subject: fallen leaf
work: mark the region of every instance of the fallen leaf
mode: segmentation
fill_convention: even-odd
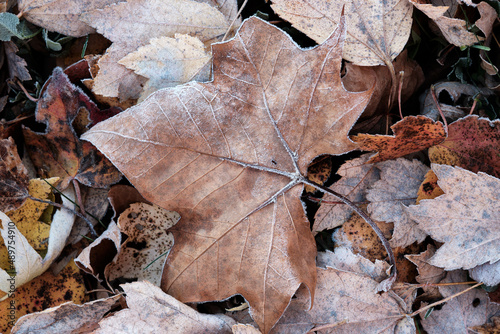
[[[351,272],[347,272],[331,268],[323,269],[318,267],[318,280],[315,301],[311,310],[306,311],[302,302],[294,299],[274,329],[272,333],[305,333],[310,330],[318,330],[325,326],[324,333],[340,333],[344,334],[361,333],[417,333],[411,318],[405,315],[411,311],[411,305],[405,305],[404,301],[391,291],[379,294],[375,293],[379,283],[367,276]],[[399,327],[409,323],[410,330],[400,330]]]
[[[419,274],[416,278],[417,282],[423,284],[427,284],[438,283],[444,278],[446,274],[444,270],[428,263],[428,260],[434,255],[436,250],[435,247],[429,244],[426,251],[421,253],[417,255],[406,255],[405,257],[410,261],[416,265],[418,270]]]
[[[475,326],[471,328],[471,329],[473,333],[482,334],[499,334],[500,332],[500,316],[495,316],[490,319],[493,323],[487,323],[483,325],[479,326]]]
[[[209,81],[210,77],[210,66],[211,54],[205,51],[205,45],[198,39],[187,35],[175,34],[175,38],[164,37],[151,39],[150,43],[137,49],[121,59],[118,63],[132,70],[137,74],[149,79],[146,83],[139,98],[139,102],[143,100],[153,92],[162,88],[170,87],[185,83],[193,80],[201,82]]]
[[[243,324],[237,324],[232,326],[232,333],[235,334],[261,334],[261,332],[257,329],[251,325]]]
[[[408,2],[395,0],[383,1],[336,1],[322,0],[313,2],[305,0],[274,0],[271,6],[279,16],[288,21],[295,27],[319,43],[325,41],[338,24],[341,12],[345,11],[347,26],[347,34],[343,54],[343,58],[352,62],[357,65],[366,66],[386,65],[390,64],[402,50],[408,39],[411,29],[413,7]]]
[[[25,0],[18,0],[18,7],[21,14],[25,19],[34,24],[51,31],[55,31],[68,36],[79,37],[95,32],[94,29],[81,20],[83,12],[103,8],[107,5],[117,2],[117,0]]]
[[[7,334],[9,329],[13,327],[16,320],[21,317],[27,314],[43,311],[45,309],[57,306],[63,303],[71,301],[78,304],[84,302],[85,296],[85,287],[83,279],[74,263],[70,263],[56,276],[49,270],[24,285],[9,293],[9,297],[0,302],[0,331]],[[15,275],[10,281],[18,280]],[[33,333],[32,327],[30,332]]]
[[[118,184],[111,187],[108,193],[108,198],[113,208],[114,212],[114,218],[119,217],[131,204],[136,203],[140,203],[153,204],[146,200],[134,187],[126,185],[122,185]]]
[[[438,184],[445,194],[431,200],[422,200],[419,205],[412,205],[406,210],[414,221],[418,222],[418,227],[429,234],[434,240],[445,243],[428,262],[432,265],[450,270],[462,268],[469,269],[486,262],[493,263],[500,259],[500,254],[498,250],[500,246],[498,221],[500,210],[500,201],[498,190],[500,186],[500,180],[481,172],[477,174],[458,167],[453,167],[445,165],[432,164],[432,169],[438,177]]]
[[[429,157],[432,162],[438,164],[444,164],[462,167],[473,172],[481,171],[487,173],[496,177],[500,177],[500,156],[498,153],[498,148],[500,144],[500,120],[491,121],[485,118],[480,118],[475,115],[471,115],[456,121],[449,125],[448,130],[448,138],[443,142],[429,149]]]
[[[359,134],[351,137],[352,140],[358,143],[361,150],[368,151],[377,151],[378,153],[372,156],[368,163],[372,163],[399,158],[411,153],[420,151],[445,141],[446,133],[442,122],[436,122],[424,116],[408,116],[391,126],[394,136],[384,135],[379,135]]]
[[[432,170],[429,170],[425,176],[423,181],[418,190],[416,204],[419,204],[421,200],[426,199],[433,199],[445,193],[443,191],[437,184],[438,178]]]
[[[192,83],[156,92],[142,103],[96,126],[82,136],[99,147],[127,177],[145,198],[166,209],[178,212],[182,218],[172,229],[175,245],[170,253],[163,273],[162,288],[182,301],[222,300],[234,294],[242,294],[249,303],[254,317],[262,332],[268,332],[283,312],[301,282],[314,291],[316,247],[300,199],[308,164],[317,156],[323,154],[341,154],[356,148],[346,135],[369,99],[371,92],[355,93],[347,92],[341,85],[340,72],[342,39],[340,30],[322,45],[311,50],[301,50],[280,30],[257,18],[251,18],[245,21],[233,40],[213,45],[213,62],[214,80],[209,83]]]
[[[8,64],[9,74],[9,78],[12,79],[17,78],[22,81],[27,81],[32,79],[27,68],[27,62],[22,58],[17,55],[17,53],[19,50],[17,46],[12,41],[8,41],[3,43],[5,49],[5,53]]]
[[[366,201],[365,193],[368,187],[370,186],[380,178],[378,169],[372,164],[367,163],[370,155],[366,154],[360,157],[350,160],[345,163],[338,169],[337,174],[342,178],[328,188],[346,197],[351,201],[355,203]],[[327,229],[332,229],[341,225],[349,219],[353,213],[353,210],[343,203],[339,203],[336,197],[329,195],[325,195],[322,199],[322,203],[315,215],[314,220],[313,231],[318,232]],[[333,204],[328,202],[335,202]]]
[[[307,173],[307,177],[309,180],[322,185],[327,181],[331,174],[332,170],[332,161],[329,156],[326,155],[314,160],[308,167]],[[318,190],[312,186],[306,185],[304,188],[305,192],[310,193],[314,193]]]
[[[57,210],[53,216],[48,243],[47,253],[43,259],[30,245],[27,239],[19,232],[14,223],[4,213],[0,212],[0,218],[2,226],[0,229],[0,233],[6,246],[8,245],[9,255],[14,254],[14,258],[9,271],[15,270],[15,287],[19,287],[45,272],[51,264],[59,255],[66,244],[66,240],[71,231],[75,217],[73,213],[67,210]],[[0,291],[6,292],[10,290],[10,281],[11,277],[6,270],[0,269]],[[73,204],[75,199],[74,192],[69,188],[62,193],[67,196],[62,198],[62,205],[69,208],[74,208]]]
[[[23,126],[23,132],[26,142],[27,150],[32,161],[42,175],[46,173],[50,176],[58,176],[62,178],[61,188],[65,189],[72,180],[76,180],[90,187],[104,188],[117,181],[121,178],[120,174],[106,158],[91,145],[87,142],[81,142],[73,126],[73,122],[81,109],[91,110],[95,108],[98,112],[97,106],[78,88],[69,82],[68,78],[60,68],[55,68],[49,83],[37,105],[36,120],[45,124],[47,128],[45,133],[37,133]]]
[[[172,234],[166,231],[171,227],[180,219],[179,214],[175,212],[166,210],[156,206],[152,206],[144,203],[134,203],[118,217],[118,226],[121,232],[129,237],[122,244],[119,252],[116,258],[105,268],[105,274],[108,281],[112,283],[117,278],[130,280],[135,279],[139,281],[143,280],[147,280],[156,286],[160,286],[161,276],[164,263],[164,259],[157,259],[170,250],[174,242]]]
[[[39,334],[48,333],[67,333],[73,331],[89,329],[94,328],[103,317],[117,302],[121,295],[116,295],[111,297],[97,300],[80,305],[72,302],[68,302],[55,307],[49,308],[42,311],[26,315],[20,318],[12,329],[12,334],[18,334],[31,333],[35,332]]]
[[[475,280],[479,282],[483,282],[486,286],[495,286],[500,284],[500,262],[498,261],[492,264],[490,263],[485,263],[474,268],[469,270],[470,276]]]
[[[0,139],[0,211],[6,212],[17,208],[23,204],[28,196],[28,186],[29,180],[28,173],[21,160],[18,154],[16,146],[11,136],[9,139]]]
[[[488,295],[483,289],[473,289],[446,302],[440,310],[434,310],[426,319],[421,319],[421,323],[425,331],[430,334],[455,333],[471,333],[470,329],[476,326],[480,326],[487,323],[492,317],[500,315],[500,305],[490,302]],[[466,285],[452,285],[450,286],[439,286],[439,290],[445,298],[458,293],[470,287]],[[466,272],[462,271],[454,271],[449,273],[442,283],[446,283],[451,282],[455,283],[467,281]]]
[[[367,192],[366,197],[370,203],[367,209],[373,219],[388,222],[394,222],[394,232],[390,241],[391,247],[405,247],[415,242],[422,242],[425,238],[427,234],[419,228],[418,224],[410,219],[403,209],[403,205],[407,205],[414,204],[417,198],[417,192],[419,187],[423,180],[429,168],[417,160],[410,161],[403,158],[399,158],[396,160],[391,160],[379,163],[376,165],[380,170],[381,179],[374,184]]]
[[[166,294],[157,287],[148,282],[135,282],[121,285],[126,295],[127,308],[115,313],[99,322],[100,328],[94,331],[95,334],[108,333],[131,333],[139,331],[145,333],[169,333],[173,334],[182,333],[232,333],[231,328],[235,322],[229,317],[222,315],[201,314],[190,307],[180,302],[171,296]]]

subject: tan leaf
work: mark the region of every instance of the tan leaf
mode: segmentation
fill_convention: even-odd
[[[417,255],[405,255],[406,258],[416,265],[418,270],[419,274],[416,278],[417,282],[424,284],[435,283],[439,283],[443,279],[446,274],[444,270],[429,264],[428,261],[435,253],[435,247],[429,244],[426,251],[421,253]]]
[[[342,334],[363,333],[416,333],[413,320],[405,315],[411,309],[411,305],[405,305],[404,301],[391,291],[377,294],[376,290],[378,282],[366,276],[350,272],[346,272],[331,268],[324,269],[318,268],[318,279],[316,296],[312,310],[306,311],[303,303],[297,299],[293,300],[283,316],[275,327],[272,333],[305,333],[314,328],[318,330],[322,327],[326,327],[322,333],[338,333]],[[397,328],[410,323],[410,330],[403,331]]]
[[[11,333],[20,334],[35,332],[39,334],[62,333],[76,332],[78,330],[90,329],[96,326],[98,321],[102,319],[105,313],[109,312],[112,307],[116,304],[121,295],[114,295],[116,296],[97,300],[80,305],[70,302],[38,312],[29,314],[22,317],[17,321]]]
[[[18,0],[18,4],[19,10],[24,18],[35,25],[39,26],[51,31],[55,31],[68,36],[80,37],[95,32],[94,29],[81,20],[83,12],[103,8],[108,5],[117,2],[117,0],[26,0]]]
[[[371,202],[368,206],[368,211],[371,215],[373,219],[388,222],[394,222],[394,230],[392,238],[390,241],[392,247],[405,247],[417,241],[422,242],[425,238],[427,234],[419,228],[417,224],[409,218],[403,209],[403,205],[415,204],[419,187],[425,175],[429,169],[417,160],[409,161],[400,157],[397,160],[391,160],[379,163],[375,166],[380,169],[381,180],[377,181],[367,193],[366,197]]]
[[[411,153],[417,152],[440,143],[445,140],[446,136],[444,125],[440,122],[436,122],[424,116],[408,116],[391,126],[394,135],[379,135],[359,134],[351,137],[351,139],[359,144],[361,150],[368,151],[377,151],[378,153],[372,156],[368,163],[373,163],[382,161],[395,159]]]
[[[134,203],[118,217],[118,226],[121,232],[129,236],[122,245],[118,255],[105,269],[106,277],[110,282],[118,278],[146,280],[159,287],[164,262],[164,258],[157,259],[163,254],[169,251],[174,242],[172,234],[166,232],[168,228],[172,227],[180,218],[178,213],[143,203]],[[140,250],[136,245],[141,244]]]
[[[210,66],[211,54],[205,51],[205,46],[199,39],[187,35],[179,34],[175,34],[175,38],[165,37],[151,39],[150,43],[137,49],[137,51],[130,53],[119,61],[118,63],[132,70],[137,74],[149,79],[142,91],[139,101],[143,100],[149,95],[158,89],[175,86],[181,84],[194,80],[202,82],[210,80]]]
[[[500,305],[490,302],[488,295],[483,289],[473,289],[446,302],[440,310],[435,310],[425,319],[420,320],[425,331],[430,334],[455,333],[471,333],[470,329],[476,326],[480,326],[487,323],[492,317],[500,315]],[[445,298],[458,293],[470,287],[466,285],[452,285],[450,286],[440,286],[439,290]],[[450,282],[457,283],[467,281],[467,277],[464,271],[454,271],[449,273],[442,283],[446,283]]]
[[[251,325],[245,324],[237,324],[232,326],[232,333],[235,334],[261,334],[261,332],[257,329]]]
[[[52,220],[46,256],[43,259],[29,244],[27,240],[18,230],[8,217],[0,211],[0,218],[2,226],[0,232],[5,244],[9,246],[8,241],[13,241],[7,249],[12,250],[15,256],[13,261],[13,265],[11,269],[15,269],[15,287],[19,287],[45,272],[52,263],[59,255],[66,244],[66,240],[71,231],[75,216],[71,211],[58,209],[54,215]],[[75,196],[71,186],[62,192],[66,197],[61,197],[63,206],[70,208],[74,207]],[[5,292],[9,291],[10,287],[9,280],[11,277],[7,271],[0,269],[0,290]]]
[[[467,23],[463,20],[448,17],[444,15],[448,10],[448,6],[435,6],[431,4],[426,4],[418,3],[417,0],[409,0],[415,7],[421,11],[436,23],[446,40],[450,43],[456,46],[474,45],[479,41],[485,39],[467,30]]]
[[[378,169],[372,164],[366,164],[369,159],[369,153],[358,158],[348,161],[341,166],[336,173],[342,177],[329,188],[345,196],[350,200],[354,202],[362,202],[366,200],[365,193],[368,187],[370,186],[380,178]],[[338,203],[338,199],[330,195],[325,195],[322,199],[322,203],[315,215],[313,230],[315,232],[327,229],[332,229],[341,225],[352,215],[353,210],[343,203]]]
[[[500,184],[500,180],[481,172],[476,174],[458,167],[433,164],[432,169],[438,177],[438,184],[445,194],[431,200],[422,200],[419,205],[412,205],[407,210],[411,218],[417,222],[419,227],[437,241],[445,243],[428,262],[432,265],[451,270],[460,268],[469,269],[484,263],[493,263],[500,260],[500,229],[498,222],[500,211],[500,195],[498,191]]]
[[[500,316],[495,316],[490,319],[493,323],[487,323],[481,326],[475,326],[471,328],[473,333],[482,334],[499,334],[500,332]]]
[[[11,136],[9,139],[0,139],[0,210],[6,212],[17,208],[23,204],[28,196],[29,195],[28,190],[29,179],[27,170],[24,166],[18,153],[17,148]]]
[[[236,323],[229,317],[222,315],[212,315],[199,313],[190,307],[180,302],[174,298],[166,294],[157,287],[148,282],[135,282],[121,285],[126,295],[126,300],[128,308],[122,310],[100,321],[99,324],[100,328],[94,331],[95,334],[133,333],[139,331],[142,333],[163,333],[167,334],[190,333],[232,333],[231,326]]]
[[[318,1],[298,0],[274,0],[271,6],[276,13],[287,21],[291,22],[294,27],[303,32],[317,42],[322,43],[333,31],[337,25],[344,5],[347,25],[347,35],[343,55],[344,59],[348,60],[358,65],[365,66],[386,65],[392,62],[402,50],[408,40],[412,23],[412,13],[413,7],[406,1],[393,0],[385,1],[338,1],[322,0]]]
[[[425,176],[423,181],[418,190],[416,204],[419,204],[421,200],[426,199],[433,199],[443,194],[444,193],[437,183],[438,179],[434,172],[430,169]]]
[[[342,38],[340,29],[322,45],[314,49],[302,50],[282,31],[257,18],[249,18],[233,40],[213,45],[214,79],[211,83],[192,83],[155,92],[142,103],[92,128],[84,137],[97,145],[128,178],[145,197],[163,208],[179,212],[182,218],[172,229],[176,243],[170,253],[163,273],[162,288],[184,302],[193,301],[221,300],[238,293],[245,297],[262,332],[268,332],[283,312],[301,282],[314,292],[316,247],[300,199],[308,163],[320,154],[340,154],[356,148],[346,135],[367,103],[371,92],[351,93],[342,88],[340,76]]]

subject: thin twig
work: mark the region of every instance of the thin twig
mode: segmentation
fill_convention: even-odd
[[[475,97],[477,98],[474,98],[474,101],[469,113],[469,115],[472,115],[476,106],[477,102],[479,99],[479,97]]]
[[[321,330],[328,329],[342,325],[347,323],[347,320],[343,320],[343,321],[337,323],[329,324],[324,325],[315,327],[309,331],[308,330],[307,334],[316,332]]]
[[[416,311],[408,316],[412,317],[429,309],[435,306],[439,305],[448,301],[456,297],[480,286],[484,283],[480,282],[473,286],[466,289],[458,293],[439,301],[428,305]]]
[[[380,229],[375,223],[367,214],[348,199],[342,195],[326,187],[304,178],[302,182],[311,186],[323,192],[334,196],[347,205],[352,209],[368,223],[377,235],[381,241],[388,255],[390,263],[392,266],[392,273],[388,280],[395,281],[397,274],[395,258],[392,250],[387,240]]]
[[[34,201],[37,201],[43,203],[52,205],[59,208],[67,210],[71,212],[79,217],[85,221],[89,227],[91,233],[94,238],[97,238],[98,236],[96,232],[93,227],[92,223],[85,216],[78,212],[72,209],[55,202],[48,200],[43,200],[29,195],[28,198]]]
[[[248,1],[249,0],[245,0],[239,10],[235,17],[229,26],[228,29],[222,39],[221,42],[224,42],[226,39],[233,26],[235,22],[241,14]]]

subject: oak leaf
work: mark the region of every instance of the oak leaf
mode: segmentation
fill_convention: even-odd
[[[500,210],[500,195],[498,191],[500,184],[500,180],[487,174],[480,172],[476,174],[459,167],[453,167],[445,165],[432,164],[432,169],[438,177],[438,184],[445,194],[433,199],[420,201],[419,205],[412,205],[407,209],[411,218],[417,222],[419,227],[437,241],[445,243],[428,262],[432,265],[450,270],[462,268],[470,269],[487,262],[493,264],[500,259],[500,228],[498,223]]]
[[[178,212],[182,219],[172,228],[175,244],[167,260],[163,274],[162,288],[183,302],[221,300],[238,293],[243,295],[250,304],[254,318],[263,332],[268,332],[281,315],[296,289],[303,283],[313,292],[316,278],[315,258],[316,248],[300,199],[304,183],[312,184],[304,176],[311,160],[320,154],[341,154],[356,148],[346,135],[368,102],[371,92],[351,93],[342,88],[340,76],[342,36],[340,28],[322,46],[302,51],[284,32],[257,18],[249,18],[233,39],[227,42],[213,45],[213,81],[209,83],[192,83],[158,91],[140,104],[91,129],[82,137],[92,142],[124,173],[145,198],[166,209]]]

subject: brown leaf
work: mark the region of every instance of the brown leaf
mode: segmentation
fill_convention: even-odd
[[[444,193],[437,183],[438,179],[434,172],[430,169],[425,176],[423,181],[418,190],[416,204],[419,204],[421,200],[426,199],[433,199],[443,194]]]
[[[78,113],[83,110],[98,112],[97,106],[78,88],[70,83],[67,77],[60,68],[55,68],[49,83],[37,105],[36,120],[46,124],[47,128],[45,133],[37,133],[23,126],[23,133],[25,137],[28,152],[34,164],[42,175],[46,173],[50,176],[58,176],[64,179],[60,187],[64,190],[74,178],[87,186],[104,188],[118,181],[121,175],[107,159],[91,145],[87,142],[81,142],[73,126]]]
[[[344,59],[348,60],[358,65],[364,66],[387,65],[401,52],[407,41],[410,33],[412,22],[412,12],[413,8],[408,2],[395,0],[383,1],[351,1],[347,2],[326,0],[313,1],[301,0],[274,0],[271,6],[276,13],[287,21],[291,22],[293,26],[319,43],[327,39],[339,22],[341,11],[345,11],[347,26],[347,35],[343,55]]]
[[[356,148],[346,135],[367,102],[371,92],[351,93],[342,88],[340,76],[342,38],[339,30],[320,47],[302,51],[283,32],[259,19],[251,18],[244,23],[234,39],[214,46],[213,83],[193,83],[157,91],[142,103],[98,125],[84,135],[104,152],[146,198],[166,209],[178,211],[182,218],[172,230],[175,240],[163,273],[162,288],[184,302],[193,301],[221,300],[238,293],[245,297],[262,332],[268,332],[281,315],[296,289],[303,282],[314,292],[316,247],[300,200],[307,167],[311,160],[321,154],[340,154]]]
[[[122,310],[100,321],[99,324],[100,328],[93,332],[96,334],[108,334],[116,333],[117,329],[123,333],[133,333],[139,331],[145,333],[163,333],[167,334],[190,333],[232,333],[231,327],[235,322],[229,317],[222,315],[201,314],[190,307],[180,302],[174,298],[166,294],[157,287],[148,282],[135,282],[121,285],[126,295],[126,300],[128,308]]]
[[[448,138],[443,142],[429,149],[429,157],[432,162],[438,164],[444,164],[462,167],[473,172],[481,171],[487,173],[496,177],[500,177],[500,157],[498,153],[498,148],[500,145],[500,120],[491,121],[487,119],[472,115],[456,121],[448,126]]]
[[[122,213],[124,211],[129,208],[130,205],[134,203],[140,203],[153,204],[146,200],[134,187],[126,185],[122,185],[118,184],[111,187],[108,193],[108,198],[113,208],[114,212],[114,217],[119,217]]]
[[[377,151],[378,153],[371,157],[368,163],[373,163],[388,160],[392,160],[430,147],[440,143],[445,140],[446,136],[444,125],[440,122],[436,122],[424,116],[408,116],[391,126],[394,136],[359,134],[351,137],[352,140],[358,143],[361,150],[370,151]]]
[[[74,331],[71,333],[84,333],[88,330],[94,328],[103,317],[117,302],[121,295],[114,295],[116,296],[97,300],[80,305],[69,302],[60,305],[40,312],[31,313],[20,318],[12,329],[12,334],[26,334],[35,332],[39,334],[62,333],[68,333]]]
[[[500,180],[481,172],[476,174],[458,167],[433,164],[432,169],[438,177],[438,184],[445,194],[431,200],[422,200],[419,205],[412,205],[407,209],[412,219],[418,223],[418,227],[427,233],[435,240],[444,243],[429,261],[429,264],[450,270],[461,268],[468,269],[487,262],[494,263],[500,259],[500,254],[498,250],[500,246],[500,227],[498,223],[500,212],[500,195],[498,191],[500,187]]]
[[[417,266],[419,274],[416,278],[417,282],[424,284],[435,283],[439,283],[443,279],[446,274],[444,270],[429,264],[427,261],[435,254],[435,247],[429,244],[426,251],[421,253],[417,255],[406,255],[405,257]]]
[[[83,13],[90,10],[102,8],[117,1],[118,0],[26,0],[18,0],[18,4],[19,10],[24,18],[35,25],[39,26],[51,31],[56,31],[62,34],[75,37],[80,37],[96,31],[94,29],[81,20]]]
[[[27,68],[27,64],[25,60],[17,55],[18,47],[12,41],[8,41],[3,43],[5,50],[6,58],[8,63],[9,75],[10,79],[18,78],[19,80],[24,81],[30,80],[32,79]]]
[[[8,139],[0,139],[0,211],[7,212],[15,209],[21,206],[25,201],[29,194],[28,189],[29,180],[28,173],[21,160],[18,154],[16,145],[11,137]]]
[[[232,333],[235,334],[261,334],[261,332],[257,329],[251,325],[241,324],[237,324],[232,326]]]
[[[500,316],[495,316],[490,319],[493,323],[487,323],[483,325],[479,326],[475,326],[471,328],[473,333],[482,334],[500,334]]]
[[[428,334],[457,333],[471,333],[470,329],[476,326],[480,326],[487,323],[493,316],[500,316],[500,305],[490,302],[488,295],[483,289],[474,289],[446,302],[440,310],[434,310],[426,319],[422,319],[421,322],[424,329]],[[453,285],[451,286],[440,286],[439,290],[445,298],[458,293],[470,287],[466,285]],[[468,281],[464,271],[454,271],[449,273],[442,283],[452,282],[456,283]]]

